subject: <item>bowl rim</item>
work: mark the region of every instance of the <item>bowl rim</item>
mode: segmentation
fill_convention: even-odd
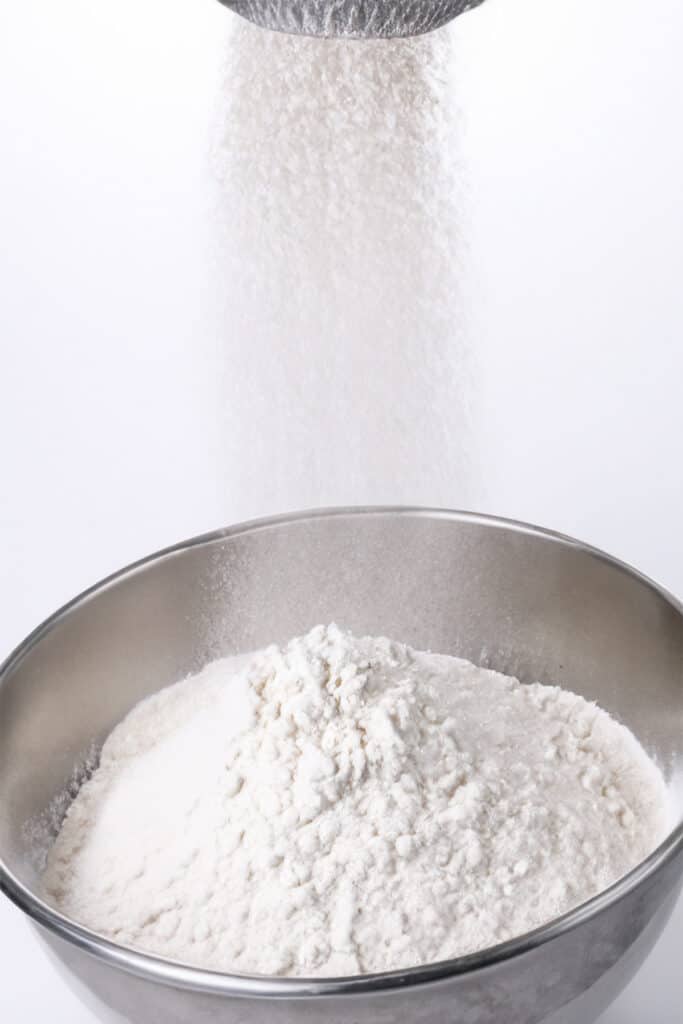
[[[650,855],[604,891],[533,931],[477,952],[431,964],[373,974],[327,978],[289,977],[224,973],[166,959],[135,948],[115,943],[53,909],[15,876],[0,855],[0,889],[37,924],[100,961],[142,979],[192,991],[220,996],[303,999],[348,994],[363,994],[416,987],[491,967],[522,955],[578,927],[617,903],[683,852],[683,822],[678,823]],[[209,545],[236,536],[322,518],[368,518],[389,516],[438,519],[478,525],[531,536],[581,552],[625,574],[654,592],[683,619],[683,603],[658,583],[625,562],[568,535],[517,520],[485,514],[450,509],[415,506],[378,505],[374,506],[339,506],[313,509],[254,519],[205,533],[163,548],[133,562],[98,581],[59,608],[32,631],[0,665],[0,686],[34,646],[77,608],[95,598],[102,591],[154,563],[199,546]]]

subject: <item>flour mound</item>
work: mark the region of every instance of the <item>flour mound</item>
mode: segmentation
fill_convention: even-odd
[[[45,892],[65,913],[118,941],[196,965],[233,972],[307,976],[351,975],[408,967],[472,952],[537,927],[609,885],[647,855],[667,832],[669,817],[663,779],[630,732],[597,707],[557,687],[531,686],[456,658],[422,653],[385,638],[355,638],[334,626],[320,627],[280,648],[272,647],[251,657],[241,669],[225,660],[139,704],[115,730],[103,748],[100,767],[74,800],[48,861]]]

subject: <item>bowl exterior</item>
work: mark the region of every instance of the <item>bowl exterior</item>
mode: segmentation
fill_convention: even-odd
[[[592,1024],[630,981],[656,943],[674,907],[683,875],[683,858],[679,858],[615,904],[568,931],[521,954],[478,971],[452,976],[423,986],[385,990],[361,995],[315,996],[299,999],[265,998],[203,993],[148,980],[111,965],[37,926],[43,940],[69,984],[105,1024],[265,1024],[424,1024]]]

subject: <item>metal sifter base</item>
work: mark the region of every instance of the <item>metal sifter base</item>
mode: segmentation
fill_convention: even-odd
[[[368,38],[386,38],[418,35],[438,28],[462,13],[479,5],[484,0],[220,0],[224,5],[260,27],[287,33],[327,37]]]

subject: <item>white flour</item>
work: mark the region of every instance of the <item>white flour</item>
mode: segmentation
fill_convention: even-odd
[[[476,395],[465,347],[461,287],[464,255],[460,211],[463,187],[458,155],[459,116],[455,93],[457,61],[451,29],[412,39],[357,42],[313,39],[268,33],[234,17],[227,45],[225,79],[215,127],[216,204],[213,225],[222,241],[216,252],[216,295],[225,296],[217,327],[219,358],[225,370],[216,382],[222,414],[220,463],[227,467],[232,519],[318,505],[396,503],[471,507],[477,460],[471,454]]]
[[[74,801],[50,856],[44,881],[46,892],[67,914],[114,939],[179,960],[217,969],[285,975],[339,975],[378,971],[433,961],[470,952],[534,928],[607,886],[650,853],[670,823],[663,779],[630,732],[593,704],[555,687],[527,685],[455,658],[421,653],[387,639],[355,638],[330,625],[254,656],[240,671],[224,660],[144,701],[116,728],[103,748],[100,768]]]

